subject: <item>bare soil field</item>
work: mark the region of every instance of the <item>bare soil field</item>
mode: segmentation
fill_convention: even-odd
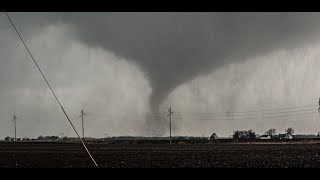
[[[320,141],[300,142],[278,142],[274,143],[266,142],[237,142],[191,143],[183,142],[170,144],[163,142],[138,142],[134,142],[110,143],[87,143],[87,145],[100,168],[249,168],[253,167],[262,168],[274,168],[279,167],[283,168],[304,167],[320,167]],[[0,142],[0,167],[15,168],[62,168],[95,167],[91,161],[80,143],[46,142]]]

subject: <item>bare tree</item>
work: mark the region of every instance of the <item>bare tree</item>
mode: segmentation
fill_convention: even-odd
[[[274,136],[276,133],[276,129],[270,129],[266,131],[265,134],[270,136]]]
[[[288,135],[293,135],[294,131],[294,129],[290,127],[291,128],[289,128],[285,130],[287,136]]]

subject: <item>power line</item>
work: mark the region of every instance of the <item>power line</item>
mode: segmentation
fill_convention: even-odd
[[[136,117],[90,117],[93,119],[107,119],[118,120],[116,119],[121,120],[128,120],[132,119],[137,120],[143,120],[147,119],[154,120],[159,120],[164,119],[167,117],[157,118],[152,118]]]
[[[164,115],[160,115],[153,113],[142,113],[144,114],[138,113],[140,114],[128,113],[122,114],[116,113],[118,117],[119,116],[137,116],[141,117],[152,116],[162,116]],[[89,116],[93,114],[103,116],[115,116],[115,113],[102,113],[104,114],[100,113],[93,113],[91,114],[87,113]]]
[[[198,118],[200,119],[195,118],[191,119],[185,118],[176,118],[174,119],[189,120],[200,120],[209,121],[214,120],[218,121],[229,120],[241,120],[256,119],[260,119],[258,118],[248,117],[250,118],[237,118],[233,119],[235,118],[231,119],[206,119]],[[276,118],[285,117],[296,116],[303,115],[312,114],[316,114],[319,112],[309,112],[311,113],[306,113],[294,114],[279,116],[272,116],[262,117],[265,118]]]
[[[191,119],[189,118],[196,119],[212,119],[211,117],[213,117],[221,117],[216,120],[231,120],[231,119],[226,119],[224,118],[232,117],[232,121],[233,120],[242,119],[257,119],[261,117],[253,117],[251,116],[256,116],[272,114],[276,115],[277,114],[294,113],[305,112],[314,111],[314,109],[302,109],[300,110],[289,111],[271,112],[266,112],[251,114],[239,114],[227,115],[207,114],[184,114],[178,113],[176,119]],[[105,119],[120,120],[130,120],[128,119],[141,120],[147,119],[154,120],[162,120],[166,117],[162,116],[154,115],[155,116],[147,115],[149,116],[144,116],[140,114],[135,116],[133,115],[128,116],[126,115],[110,115],[112,114],[106,115],[97,115],[92,115],[97,119],[102,119],[107,118]],[[263,116],[267,118],[278,117],[280,116]],[[293,116],[289,114],[288,114],[286,115],[282,115],[279,117]],[[244,117],[242,118],[233,118],[234,117]],[[307,113],[302,113],[305,114],[309,114]],[[215,121],[216,119],[217,118],[214,118]]]
[[[264,112],[280,110],[291,109],[295,109],[307,107],[315,107],[319,105],[307,105],[305,106],[298,106],[294,107],[278,108],[271,109],[257,110],[246,111],[234,112],[181,112],[177,111],[177,113],[190,114],[239,114],[243,113],[258,112]]]
[[[67,114],[53,90],[46,78],[44,74],[41,70],[39,66],[34,58],[26,44],[15,26],[7,12],[5,12],[5,13],[8,18],[8,19],[19,37],[30,56],[33,61],[41,74],[45,81],[52,93],[56,100],[60,106],[64,114],[73,128],[73,129],[76,133],[82,144],[85,149],[93,162],[94,162],[95,166],[99,166],[97,164],[91,155],[89,151],[79,135],[74,126],[69,118]]]
[[[109,114],[111,115],[97,114],[91,114],[87,116],[99,117],[114,118],[142,118],[140,119],[147,118],[166,118],[165,116],[161,115],[145,115],[147,116],[141,115],[113,115]]]
[[[231,116],[252,116],[257,115],[274,114],[279,114],[295,112],[312,111],[315,109],[301,109],[303,110],[288,111],[272,112],[266,112],[256,113],[240,114],[195,114],[183,113],[179,113],[176,115],[185,116],[203,116],[201,117],[206,116],[223,116],[221,117],[226,116],[226,117]]]
[[[298,110],[287,111],[265,112],[256,113],[240,114],[231,114],[229,113],[225,114],[205,113],[179,113],[178,111],[177,116],[186,117],[198,117],[196,116],[203,117],[222,117],[247,116],[256,116],[260,115],[277,114],[293,113],[302,112],[312,111],[315,109],[302,109]],[[144,114],[139,114],[133,115],[135,114],[127,115],[128,114],[122,115],[102,114],[93,114],[93,116],[98,116],[102,118],[103,117],[119,119],[159,119],[166,118],[162,115],[156,115],[148,114],[142,115]],[[308,106],[304,106],[302,107],[306,107]],[[285,108],[280,108],[283,109]]]
[[[90,113],[91,114],[86,113],[86,116],[93,118],[98,118],[96,117],[101,118],[142,118],[140,119],[147,118],[165,118],[167,117],[163,115],[159,116],[161,115],[157,115],[151,116],[152,115],[147,116],[139,115],[129,115],[131,116],[124,115],[112,114],[114,115],[109,114],[111,115],[100,114],[96,113],[98,114]],[[78,116],[77,118],[79,118]]]

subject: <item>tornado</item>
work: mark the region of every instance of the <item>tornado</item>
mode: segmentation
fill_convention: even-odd
[[[41,24],[46,25],[56,23],[66,24],[74,34],[75,39],[91,46],[99,47],[110,51],[141,67],[152,88],[152,93],[149,101],[150,109],[155,116],[165,115],[159,111],[159,107],[172,91],[180,85],[200,76],[213,72],[222,65],[246,60],[247,58],[268,53],[275,50],[296,48],[316,41],[315,35],[320,29],[318,21],[320,13],[296,13],[276,12],[264,13],[260,12],[252,13],[239,12],[235,13],[224,12],[220,13],[216,12],[208,13],[184,12],[112,12],[108,13],[14,13],[14,18],[23,26],[36,27]],[[146,127],[163,132],[167,132],[167,118],[147,119]]]

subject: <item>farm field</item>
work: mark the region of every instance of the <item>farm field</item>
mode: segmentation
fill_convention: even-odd
[[[255,142],[227,142],[205,143],[181,143],[169,144],[162,142],[135,142],[91,143],[87,143],[87,145],[100,168],[243,168],[256,167],[260,168],[295,167],[320,167],[320,142],[316,141],[308,142],[294,142],[290,143],[284,142],[278,142],[274,143],[268,142],[263,142],[259,143]],[[91,161],[80,143],[48,142],[0,142],[0,167],[13,168],[62,168],[95,167]]]

